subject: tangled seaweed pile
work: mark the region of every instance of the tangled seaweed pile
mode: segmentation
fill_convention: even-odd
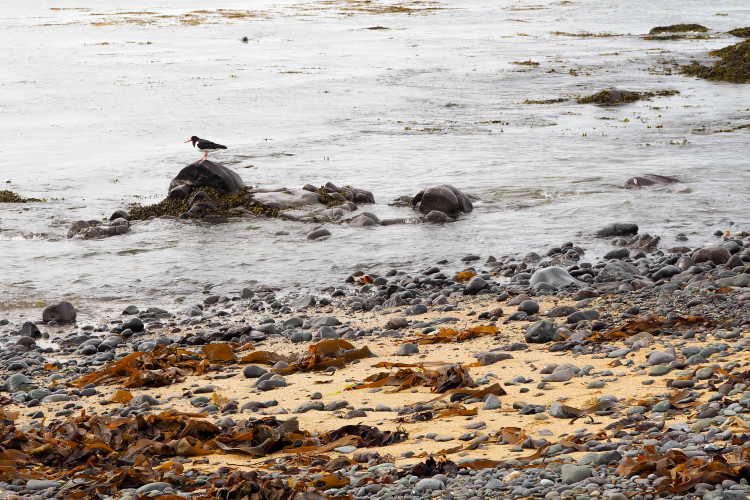
[[[605,106],[610,105],[616,105],[629,103],[642,100],[649,100],[655,97],[666,97],[678,94],[679,92],[675,90],[666,90],[642,92],[619,90],[605,90],[592,95],[578,98],[577,101],[580,104],[587,104],[591,103]]]

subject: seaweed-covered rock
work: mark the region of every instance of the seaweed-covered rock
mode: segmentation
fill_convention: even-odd
[[[738,28],[728,31],[728,34],[730,34],[737,37],[744,38],[750,38],[750,27],[741,27],[743,28]]]
[[[183,186],[188,186],[193,190],[200,187],[209,187],[221,194],[233,194],[237,193],[244,187],[244,183],[239,175],[232,170],[219,164],[205,160],[193,163],[182,169],[170,183],[169,188],[170,193],[176,188]]]
[[[25,198],[21,196],[14,192],[7,190],[0,190],[0,203],[16,203],[39,202],[43,200],[33,198]]]
[[[625,188],[636,188],[647,187],[657,185],[663,185],[681,182],[677,178],[655,174],[642,174],[644,175],[635,176],[628,179],[625,183]]]
[[[650,35],[653,35],[665,33],[674,33],[697,32],[707,32],[708,28],[699,24],[691,23],[693,24],[677,24],[665,26],[659,26],[652,28],[649,32]]]
[[[471,200],[460,190],[448,184],[428,188],[420,192],[412,198],[411,205],[421,212],[426,214],[432,211],[437,211],[442,212],[448,215],[455,216],[462,212],[467,214],[474,209]]]
[[[674,95],[680,93],[675,90],[666,90],[642,92],[614,89],[609,89],[587,96],[578,98],[577,101],[580,104],[587,104],[591,103],[603,106],[609,106],[620,105],[641,100],[650,100],[655,97],[665,97]]]
[[[750,83],[750,40],[746,40],[740,43],[709,52],[710,55],[721,59],[710,66],[706,66],[696,62],[681,68],[683,74],[690,76],[694,76],[714,81],[720,81],[734,83]]]

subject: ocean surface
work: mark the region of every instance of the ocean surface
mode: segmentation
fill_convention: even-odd
[[[674,66],[708,58],[707,51],[740,42],[725,31],[750,24],[750,4],[746,0],[514,1],[462,0],[398,2],[378,0],[168,2],[108,1],[39,0],[5,8],[0,23],[3,74],[0,83],[0,187],[46,202],[0,205],[0,316],[42,317],[38,308],[61,299],[71,300],[85,317],[118,312],[129,303],[175,308],[176,301],[198,302],[206,289],[228,294],[259,282],[294,292],[339,284],[354,270],[422,269],[442,258],[450,259],[446,269],[460,270],[462,255],[520,255],[571,240],[585,248],[591,260],[611,249],[609,241],[594,238],[593,231],[613,221],[636,222],[644,233],[663,235],[662,247],[674,246],[676,234],[684,233],[692,247],[716,243],[715,230],[749,230],[750,128],[733,128],[750,122],[750,86],[709,82],[679,75]],[[309,242],[305,235],[316,226],[272,219],[244,219],[216,225],[168,220],[135,223],[127,235],[92,241],[65,237],[71,222],[103,218],[131,203],[153,204],[165,197],[170,179],[200,156],[184,141],[194,134],[229,146],[211,159],[237,170],[247,184],[268,189],[330,182],[371,190],[377,204],[363,208],[383,218],[414,216],[409,208],[389,206],[394,199],[446,182],[477,198],[474,212],[445,225],[409,224],[364,229],[332,224],[328,241]],[[576,98],[612,88],[643,92],[678,91],[676,95],[614,107],[578,104]],[[644,40],[652,27],[679,23],[701,23],[710,29],[703,36],[677,40]],[[648,173],[678,177],[682,182],[657,189],[627,190],[622,187],[628,177]]]

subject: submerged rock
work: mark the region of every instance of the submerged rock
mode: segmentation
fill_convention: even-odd
[[[427,214],[433,211],[438,211],[451,216],[455,216],[462,212],[467,214],[474,209],[471,200],[460,190],[450,185],[446,184],[425,189],[412,198],[411,205],[421,212]]]
[[[680,182],[679,179],[672,177],[655,174],[642,174],[644,175],[635,176],[628,179],[625,183],[625,188],[638,188],[658,185],[662,185]]]
[[[129,222],[123,218],[117,218],[107,223],[103,223],[98,221],[85,221],[81,220],[72,224],[67,233],[67,238],[71,238],[75,236],[80,236],[85,239],[95,239],[118,235],[122,235],[128,233],[130,229]]]

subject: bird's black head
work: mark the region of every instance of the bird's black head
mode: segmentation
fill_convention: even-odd
[[[192,136],[189,140],[185,141],[185,143],[190,142],[192,142],[193,146],[200,140],[197,136]]]

